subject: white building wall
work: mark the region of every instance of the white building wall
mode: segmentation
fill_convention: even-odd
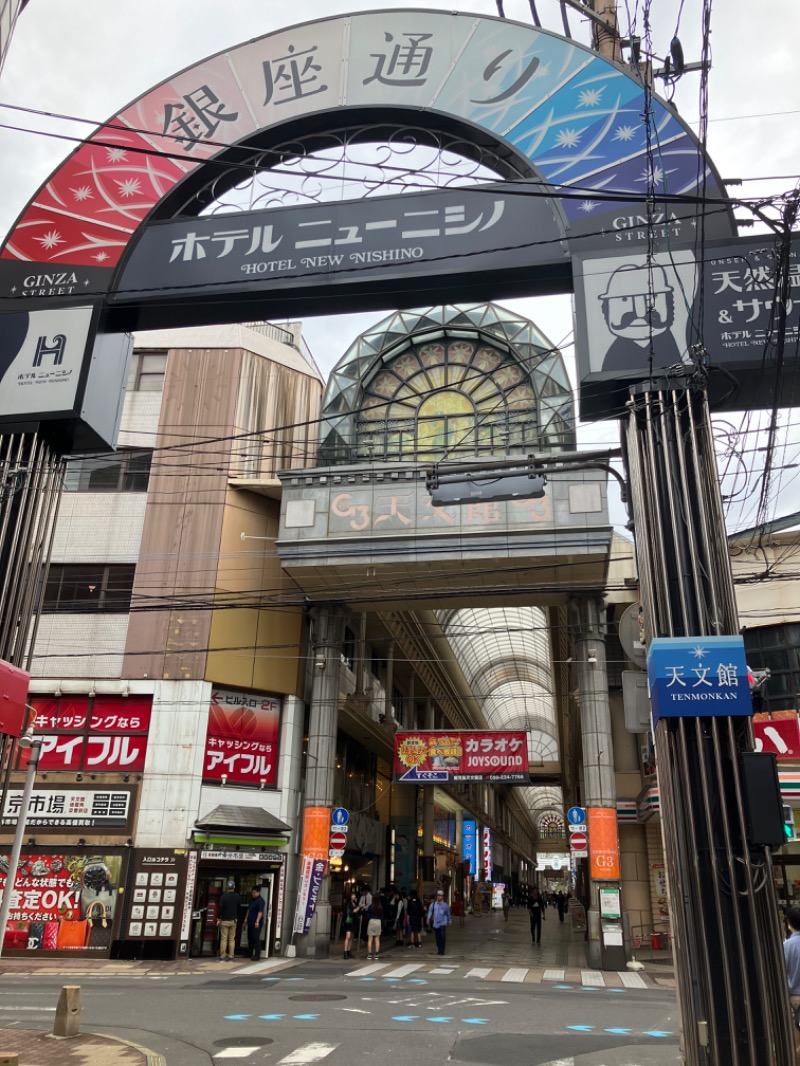
[[[155,681],[153,685],[153,707],[137,825],[134,841],[138,847],[187,847],[200,805],[201,784],[207,720],[212,687],[210,683],[202,681]]]
[[[117,678],[121,676],[129,616],[125,614],[102,614],[80,613],[76,614],[42,614],[39,623],[31,672],[33,677],[64,678]]]
[[[62,497],[55,534],[52,558],[52,563],[71,563],[94,562],[135,564],[139,556],[147,497],[145,492],[115,493],[91,493],[65,492]]]

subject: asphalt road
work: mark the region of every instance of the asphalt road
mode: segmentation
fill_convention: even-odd
[[[352,976],[346,964],[312,962],[274,976],[235,976],[230,973],[159,977],[81,977],[84,1030],[103,1032],[140,1043],[163,1055],[168,1066],[204,1066],[231,1061],[279,1066],[305,1066],[319,1062],[327,1066],[378,1065],[410,1061],[411,1066],[440,1066],[447,1062],[484,1066],[669,1066],[680,1063],[674,993],[658,990],[585,988],[579,985],[522,985],[474,980],[461,974],[412,976],[399,979]],[[42,976],[17,977],[0,985],[0,1027],[50,1028],[60,987],[70,979]]]

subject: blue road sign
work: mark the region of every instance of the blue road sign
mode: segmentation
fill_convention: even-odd
[[[346,825],[349,821],[349,813],[347,809],[339,807],[334,809],[332,813],[332,824],[337,825]]]
[[[570,824],[575,825],[582,825],[586,823],[586,814],[585,809],[577,806],[572,806],[567,813],[567,818]]]

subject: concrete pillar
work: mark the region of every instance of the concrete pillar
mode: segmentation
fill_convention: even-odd
[[[616,825],[616,789],[611,718],[609,701],[605,643],[605,614],[602,599],[592,596],[581,596],[570,599],[569,612],[573,657],[576,664],[580,705],[583,762],[583,806],[587,808],[604,808],[613,810]],[[599,910],[599,887],[619,887],[619,881],[597,880],[591,877],[588,921],[587,960],[592,967],[600,968],[602,963],[601,928]]]
[[[435,865],[434,838],[434,785],[428,785],[421,785],[423,796],[423,816],[422,823],[423,831],[421,876],[423,880],[433,880]],[[435,711],[433,699],[427,698],[424,713],[425,718],[424,729],[430,731],[435,730]]]
[[[290,942],[298,890],[300,870],[299,860],[302,832],[301,797],[302,757],[304,730],[304,702],[294,696],[285,696],[282,702],[280,736],[280,757],[277,768],[277,782],[280,798],[279,818],[286,823],[296,827],[292,849],[288,851],[285,875],[284,919],[283,929],[277,931],[283,947]]]
[[[307,759],[305,807],[332,807],[334,790],[341,659],[346,613],[339,605],[323,605],[311,609],[312,634],[312,688]],[[322,883],[315,913],[307,939],[306,952],[317,958],[327,958],[330,951],[330,877],[326,876]]]
[[[81,1018],[81,986],[63,986],[60,993],[55,1016],[52,1036],[62,1038],[71,1038],[79,1035]]]

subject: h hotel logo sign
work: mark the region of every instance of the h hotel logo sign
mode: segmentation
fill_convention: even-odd
[[[44,356],[53,356],[53,366],[58,366],[62,364],[67,343],[67,338],[62,332],[53,336],[52,342],[48,342],[47,335],[40,335],[37,341],[32,364],[35,367],[41,366]]]

